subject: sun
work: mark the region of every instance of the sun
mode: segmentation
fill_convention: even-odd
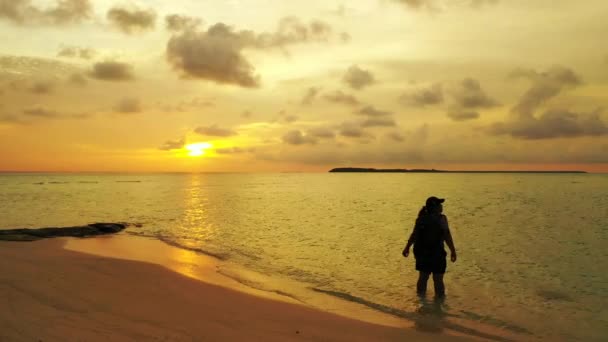
[[[212,146],[211,144],[206,142],[201,142],[203,143],[195,143],[186,145],[185,148],[188,152],[188,156],[194,157],[198,157],[203,155],[207,149],[211,148]]]

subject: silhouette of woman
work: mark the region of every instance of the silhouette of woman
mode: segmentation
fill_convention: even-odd
[[[457,258],[456,252],[446,216],[442,214],[443,208],[442,204],[445,200],[433,196],[426,199],[426,204],[419,212],[414,228],[402,253],[404,257],[408,257],[411,245],[414,244],[414,254],[416,261],[416,268],[419,272],[419,278],[417,282],[417,294],[424,297],[426,291],[428,278],[432,272],[436,298],[443,298],[445,295],[445,289],[443,281],[443,277],[446,269],[446,253],[444,249],[444,241],[448,246],[451,253],[451,261],[455,262]]]

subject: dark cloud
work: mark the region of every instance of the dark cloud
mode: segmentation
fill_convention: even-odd
[[[60,57],[71,58],[91,59],[96,55],[96,51],[94,49],[88,48],[73,47],[62,47],[56,56]]]
[[[363,127],[393,127],[397,126],[396,122],[391,118],[378,117],[380,118],[370,118],[362,122],[361,125]]]
[[[314,100],[317,96],[320,90],[319,88],[315,87],[311,87],[307,89],[306,93],[302,99],[301,101],[301,105],[311,105]]]
[[[385,111],[376,109],[375,107],[369,105],[355,112],[356,114],[363,115],[371,117],[374,117],[389,116],[393,114],[392,112]]]
[[[119,101],[113,109],[115,113],[121,113],[126,114],[137,113],[142,111],[142,107],[139,99],[127,97]]]
[[[354,66],[349,67],[344,75],[342,80],[348,85],[352,88],[358,90],[362,89],[373,84],[375,81],[373,74],[367,70],[362,69],[356,65],[352,65]]]
[[[331,102],[348,105],[351,106],[356,106],[360,104],[360,103],[357,98],[351,95],[345,93],[339,90],[338,90],[331,93],[328,93],[323,96],[323,98],[330,102]]]
[[[307,135],[315,138],[326,139],[332,139],[335,137],[335,133],[331,129],[322,127],[315,127],[317,128],[312,128],[307,131]]]
[[[478,80],[471,78],[464,78],[459,84],[457,88],[453,90],[452,95],[456,105],[462,108],[490,108],[500,105],[497,101],[488,96],[482,88]]]
[[[536,110],[543,104],[550,99],[560,94],[564,89],[580,85],[582,82],[577,74],[571,69],[559,66],[556,66],[545,72],[539,73],[532,70],[522,69],[514,70],[510,75],[511,78],[519,78],[523,77],[532,80],[532,85],[522,96],[517,104],[512,108],[512,112],[523,117],[531,117]]]
[[[197,127],[194,131],[200,135],[211,136],[224,137],[233,136],[237,134],[236,132],[230,129],[223,128],[219,127],[216,125],[213,125],[209,126],[203,126]]]
[[[185,138],[180,138],[182,139],[175,140],[171,140],[167,141],[164,143],[158,148],[161,150],[167,151],[181,149],[184,147],[185,143]]]
[[[38,107],[34,107],[27,109],[23,110],[23,114],[27,116],[42,118],[57,118],[61,115],[60,114],[53,110],[48,109],[43,107],[37,106]]]
[[[135,79],[132,72],[132,68],[129,64],[113,61],[105,61],[105,62],[94,63],[92,70],[87,74],[91,77],[99,80],[110,81],[129,81]]]
[[[199,18],[175,14],[165,16],[165,26],[168,31],[176,32],[188,30],[194,30],[203,25],[203,19]]]
[[[4,19],[19,25],[65,25],[78,23],[91,17],[92,10],[92,6],[89,0],[56,0],[53,5],[47,8],[41,8],[33,4],[31,0],[0,0],[0,19]]]
[[[292,130],[288,132],[282,137],[282,142],[292,145],[317,144],[317,139],[313,136],[308,135],[304,135],[300,130]]]
[[[450,118],[456,121],[463,121],[475,119],[479,118],[480,114],[477,111],[464,109],[460,108],[455,108],[457,109],[450,109],[447,114]]]
[[[114,7],[107,11],[107,19],[123,33],[128,34],[140,33],[155,29],[156,14],[153,9],[140,9],[136,7],[127,8],[121,7]]]
[[[478,110],[495,107],[500,105],[498,102],[486,94],[482,88],[478,80],[471,78],[465,78],[456,85],[456,86],[449,90],[452,100],[447,113],[448,117],[456,121],[463,121],[477,119],[480,115]]]
[[[35,82],[29,89],[30,92],[37,94],[42,94],[40,95],[48,94],[52,92],[54,88],[54,84],[52,82],[46,81],[38,81],[40,82]]]
[[[421,107],[429,105],[434,105],[443,103],[444,99],[443,92],[441,84],[434,84],[428,87],[418,89],[404,94],[400,97],[400,101],[403,103]]]
[[[230,27],[223,24],[216,24],[204,32],[187,31],[172,37],[168,43],[166,53],[169,63],[185,78],[195,78],[211,80],[217,83],[232,84],[250,88],[259,87],[261,79],[255,73],[255,69],[245,58],[241,53],[242,49],[247,45],[242,42],[240,34],[234,32]]]
[[[489,130],[491,134],[500,135],[510,135],[517,138],[532,140],[540,139],[563,138],[587,136],[599,136],[608,135],[608,126],[600,117],[601,111],[597,110],[590,113],[575,113],[567,110],[559,109],[552,109],[545,112],[537,118],[535,117],[520,117],[507,122],[494,124]]]
[[[260,77],[255,74],[255,69],[242,53],[244,49],[271,49],[278,48],[283,49],[288,45],[300,43],[326,41],[331,37],[332,31],[329,25],[320,21],[313,21],[308,24],[302,23],[298,18],[290,17],[281,19],[276,31],[271,33],[258,33],[248,30],[237,31],[232,27],[222,23],[218,23],[212,26],[206,31],[200,31],[192,29],[180,32],[172,36],[167,45],[166,52],[167,59],[174,69],[180,73],[183,78],[204,79],[223,84],[232,84],[250,88],[260,87]]]

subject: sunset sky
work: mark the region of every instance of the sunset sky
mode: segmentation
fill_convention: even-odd
[[[246,172],[318,171],[345,166],[458,169],[466,170],[523,169],[551,169],[608,172],[608,19],[608,0],[533,0],[290,0],[147,0],[0,0],[0,171],[171,171]]]

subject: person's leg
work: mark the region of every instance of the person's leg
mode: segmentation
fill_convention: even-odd
[[[433,279],[435,292],[435,296],[439,298],[441,298],[445,296],[445,288],[443,280],[444,273],[433,273]]]
[[[419,274],[419,278],[417,284],[417,291],[418,295],[424,295],[426,292],[427,284],[430,274],[431,273],[427,272],[420,271]]]

